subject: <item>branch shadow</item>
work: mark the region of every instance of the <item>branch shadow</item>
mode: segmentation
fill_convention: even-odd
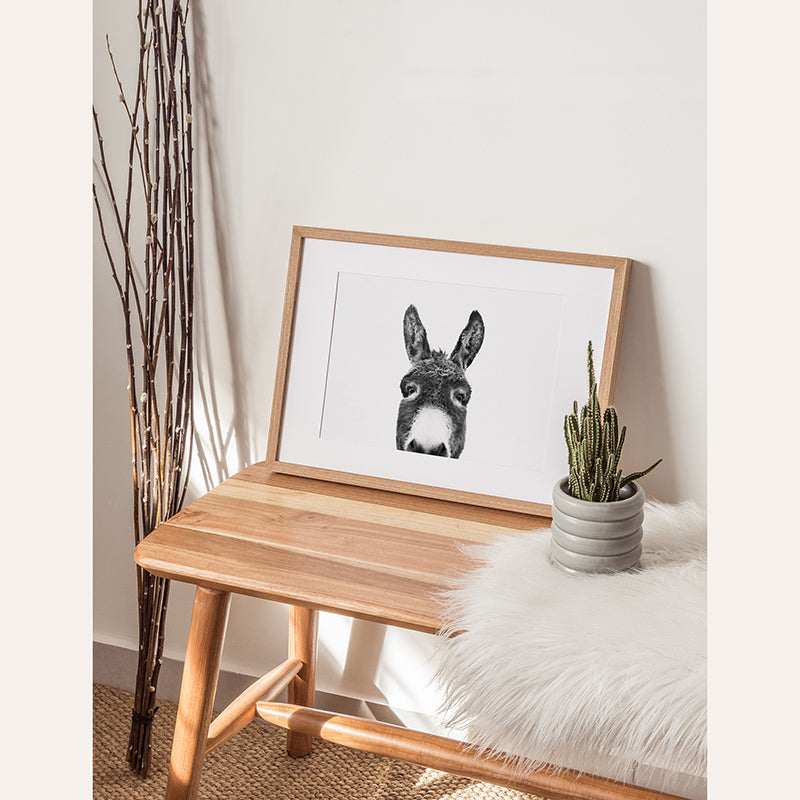
[[[196,283],[197,299],[200,312],[197,327],[200,333],[195,353],[196,383],[200,407],[208,438],[205,445],[195,426],[195,447],[207,491],[231,475],[231,470],[239,470],[252,463],[253,452],[249,412],[243,365],[242,337],[238,321],[234,250],[229,234],[232,228],[221,133],[209,58],[206,19],[203,3],[198,0],[193,4],[192,25],[194,44],[195,109],[199,125],[199,160],[209,186],[205,194],[209,199],[212,245],[201,259],[202,266]],[[222,423],[209,319],[208,286],[214,267],[219,285],[219,302],[224,322],[222,331],[214,330],[214,345],[224,345],[231,372],[231,396],[232,410],[230,424]],[[200,240],[196,247],[199,254],[203,249]],[[223,333],[224,344],[218,340]]]

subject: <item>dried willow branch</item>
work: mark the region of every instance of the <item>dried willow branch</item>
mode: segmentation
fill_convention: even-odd
[[[157,526],[179,510],[185,499],[193,433],[193,363],[194,239],[191,76],[187,39],[188,1],[174,0],[166,13],[160,2],[139,0],[138,21],[139,45],[138,72],[134,97],[129,101],[109,45],[109,58],[130,128],[124,196],[120,201],[107,165],[105,147],[96,110],[94,116],[101,188],[106,192],[112,211],[104,210],[94,185],[93,193],[100,234],[123,311],[131,430],[135,545]],[[154,576],[137,566],[139,629],[139,653],[134,704],[127,758],[130,768],[145,778],[149,768],[153,717],[156,711],[156,690],[163,652],[169,581]],[[131,220],[140,208],[144,226],[134,234]]]

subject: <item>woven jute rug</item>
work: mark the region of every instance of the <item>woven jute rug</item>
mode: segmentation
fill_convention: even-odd
[[[301,759],[290,758],[285,751],[285,732],[257,720],[205,758],[198,800],[445,800],[532,800],[535,796],[462,778],[315,740],[311,755]],[[100,685],[94,685],[93,758],[93,797],[97,800],[160,800],[164,797],[176,710],[176,704],[162,702],[154,722],[152,763],[148,777],[142,780],[131,773],[125,759],[133,696],[125,692]]]

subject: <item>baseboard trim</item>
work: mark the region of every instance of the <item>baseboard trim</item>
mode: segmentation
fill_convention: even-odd
[[[93,682],[128,692],[134,693],[137,667],[137,651],[128,648],[95,641],[93,645]],[[335,713],[354,715],[400,725],[405,724],[388,706],[353,698],[316,691],[315,706],[319,709]],[[220,712],[259,677],[225,670],[220,670],[214,707],[215,714]],[[183,661],[164,657],[158,681],[158,700],[178,703],[183,666]],[[286,693],[285,689],[276,700],[286,702]]]

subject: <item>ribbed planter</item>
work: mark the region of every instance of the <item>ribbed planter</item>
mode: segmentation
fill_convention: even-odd
[[[644,517],[644,491],[633,481],[620,490],[620,500],[613,502],[590,502],[573,497],[568,492],[568,478],[563,478],[554,486],[553,493],[551,536],[551,559],[555,565],[569,572],[605,573],[633,569],[638,565],[642,550],[642,525]]]

